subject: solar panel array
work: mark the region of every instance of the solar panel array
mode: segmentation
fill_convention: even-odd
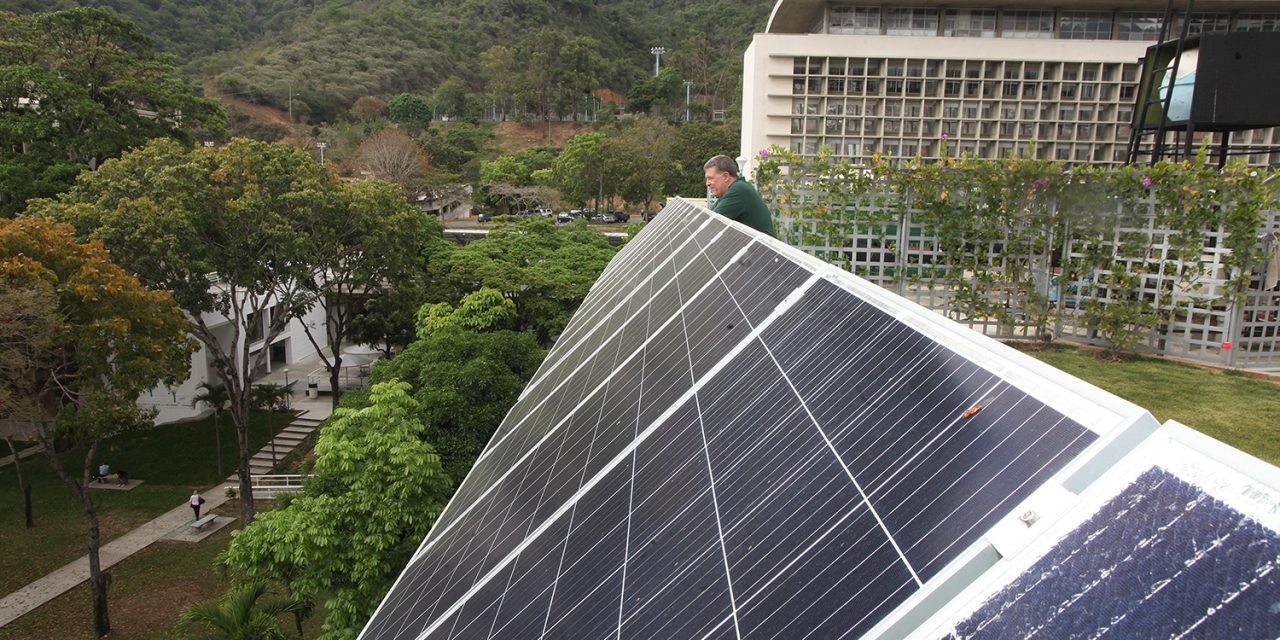
[[[1085,473],[1089,462],[1150,416],[1095,390],[1085,389],[984,338],[947,327],[947,321],[695,205],[675,200],[611,262],[363,633],[365,639],[404,638],[855,638],[885,625],[935,592],[986,543],[983,537],[1046,484]]]

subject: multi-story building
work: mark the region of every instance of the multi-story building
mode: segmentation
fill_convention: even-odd
[[[1124,4],[1079,0],[1064,8],[1061,3],[1027,0],[1012,4],[977,1],[863,4],[817,0],[778,0],[765,32],[756,34],[745,55],[742,151],[748,173],[757,151],[776,144],[808,156],[827,146],[837,157],[865,160],[876,154],[930,160],[964,153],[994,159],[1018,154],[1076,163],[1119,164],[1126,161],[1141,58],[1158,35],[1165,2],[1140,0]],[[1280,0],[1200,1],[1190,19],[1191,34],[1231,31],[1280,31]],[[1262,146],[1280,144],[1277,128],[1234,133],[1232,144]],[[1258,152],[1247,156],[1253,164],[1280,164],[1280,152]],[[1181,30],[1181,18],[1170,31]]]

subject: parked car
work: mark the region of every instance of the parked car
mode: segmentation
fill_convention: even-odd
[[[569,211],[563,211],[558,214],[556,219],[558,223],[567,223],[580,216],[581,212],[578,210],[571,210]]]
[[[553,210],[550,208],[539,208],[535,209],[533,213],[545,217],[553,217]]]
[[[492,221],[494,215],[490,212],[477,212],[477,221],[483,223]]]

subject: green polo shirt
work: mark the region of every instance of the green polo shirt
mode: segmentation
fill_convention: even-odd
[[[770,236],[776,237],[772,217],[772,213],[755,188],[742,177],[738,177],[730,186],[724,195],[714,203],[712,210],[728,218],[758,230]]]

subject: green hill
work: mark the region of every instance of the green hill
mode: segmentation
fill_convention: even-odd
[[[81,6],[105,6],[133,20],[193,78],[215,76],[221,90],[264,104],[285,107],[292,86],[294,111],[301,119],[330,122],[341,116],[360,95],[387,99],[404,92],[428,96],[453,76],[478,97],[496,80],[521,81],[524,93],[549,86],[572,92],[563,86],[583,80],[624,93],[651,79],[654,59],[649,48],[664,46],[663,68],[671,71],[663,92],[684,94],[681,79],[694,81],[694,92],[713,109],[738,104],[742,54],[753,32],[762,30],[774,1],[669,0],[359,0],[0,0],[0,9],[21,12],[44,11]],[[511,49],[515,63],[504,80],[482,69],[481,54],[497,44]],[[544,77],[529,79],[530,72],[550,72]],[[525,95],[528,104],[540,98]]]

